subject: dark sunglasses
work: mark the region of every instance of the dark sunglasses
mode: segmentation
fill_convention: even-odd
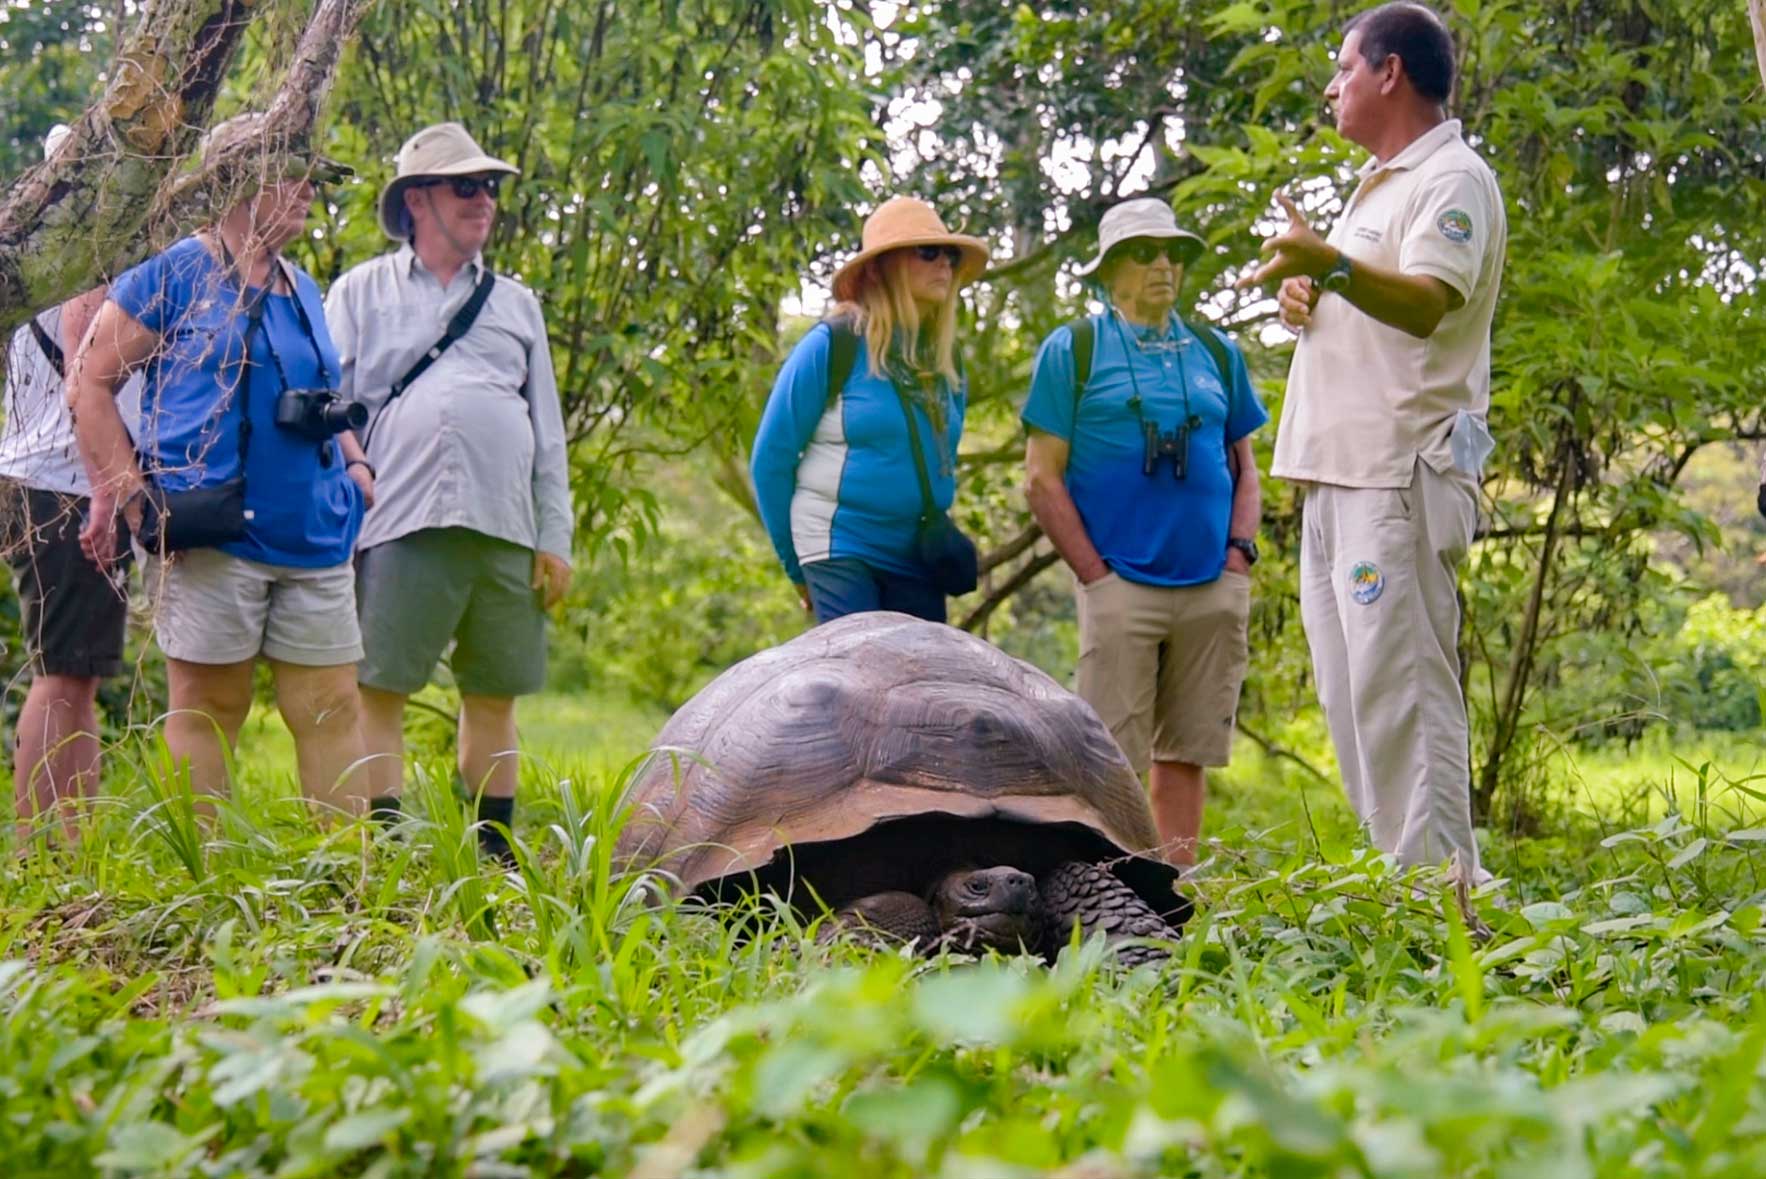
[[[1184,265],[1192,248],[1185,239],[1177,238],[1170,239],[1136,238],[1119,245],[1110,252],[1114,256],[1127,258],[1141,265],[1148,265],[1162,255],[1172,264],[1178,266]]]
[[[953,245],[920,245],[913,248],[919,260],[930,263],[942,258],[948,260],[954,268],[960,264],[963,255],[961,249]]]
[[[418,186],[426,188],[447,184],[451,188],[455,196],[463,200],[473,199],[481,190],[494,201],[499,198],[501,186],[504,178],[500,175],[479,177],[469,176],[439,178],[428,181]]]

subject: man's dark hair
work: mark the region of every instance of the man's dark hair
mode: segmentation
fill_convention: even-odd
[[[1455,63],[1453,43],[1445,23],[1436,13],[1420,4],[1405,2],[1386,3],[1356,16],[1345,26],[1345,34],[1357,30],[1361,33],[1360,52],[1370,67],[1377,68],[1393,55],[1400,57],[1406,75],[1421,97],[1445,105],[1452,91],[1455,79]]]

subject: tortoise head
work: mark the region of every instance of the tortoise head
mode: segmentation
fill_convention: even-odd
[[[947,943],[957,948],[970,950],[991,949],[1013,954],[1022,948],[1037,949],[1042,937],[1043,905],[1034,877],[1009,865],[982,869],[961,869],[947,873],[932,887],[928,899]]]

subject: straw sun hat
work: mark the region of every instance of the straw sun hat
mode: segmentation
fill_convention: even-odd
[[[384,233],[394,240],[403,241],[410,235],[403,199],[403,192],[414,183],[429,179],[490,173],[519,174],[519,168],[485,153],[461,124],[448,121],[425,128],[415,133],[403,144],[396,158],[396,176],[383,190],[379,204],[379,221]]]
[[[960,288],[980,276],[987,267],[989,255],[987,246],[978,238],[950,233],[936,212],[926,202],[910,197],[894,197],[883,203],[866,220],[863,227],[861,252],[842,266],[833,277],[832,290],[836,302],[852,301],[856,296],[860,277],[865,264],[890,250],[927,245],[953,245],[963,253],[954,271],[954,286]]]

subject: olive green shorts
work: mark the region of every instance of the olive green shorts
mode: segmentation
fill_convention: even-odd
[[[422,529],[358,553],[356,591],[365,655],[358,669],[358,682],[368,687],[409,696],[428,683],[439,660],[452,649],[449,661],[456,687],[464,694],[507,698],[541,691],[546,681],[545,619],[539,592],[532,587],[533,550],[465,528]]]
[[[1077,590],[1080,645],[1076,689],[1108,727],[1137,773],[1144,773],[1152,760],[1218,767],[1229,762],[1240,691],[1248,669],[1249,576],[1226,570],[1215,582],[1183,587],[1151,586],[1128,581],[1113,573]]]

